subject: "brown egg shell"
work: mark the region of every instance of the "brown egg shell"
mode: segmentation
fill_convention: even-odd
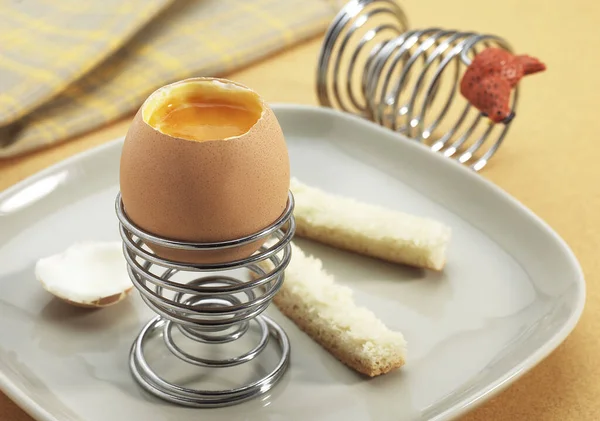
[[[128,298],[133,288],[133,287],[127,289],[122,292],[111,295],[112,296],[103,297],[95,301],[87,302],[74,301],[65,297],[56,295],[55,296],[59,299],[73,306],[82,308],[93,309],[104,308],[112,306],[123,301]]]
[[[290,175],[289,157],[283,133],[273,111],[255,94],[263,109],[261,117],[245,134],[224,140],[194,141],[173,137],[158,131],[146,123],[142,117],[143,105],[137,112],[125,138],[120,162],[120,187],[125,211],[132,222],[142,229],[157,236],[174,240],[194,242],[221,242],[251,235],[271,225],[284,211],[287,203]],[[258,249],[264,241],[258,241],[242,247],[213,251],[181,251],[148,244],[157,255],[175,261],[195,263],[219,263],[248,257]],[[217,80],[247,89],[243,85],[222,79],[196,78],[178,82]]]

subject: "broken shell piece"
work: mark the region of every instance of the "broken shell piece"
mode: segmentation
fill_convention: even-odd
[[[35,275],[37,279],[47,291],[70,304],[81,307],[92,308],[106,307],[118,303],[127,297],[133,286],[128,274],[126,263],[120,242],[84,242],[75,244],[60,253],[38,260],[35,269]]]

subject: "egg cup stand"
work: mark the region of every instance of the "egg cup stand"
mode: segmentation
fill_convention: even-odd
[[[507,42],[498,36],[434,28],[409,30],[406,15],[394,0],[350,0],[338,13],[328,28],[318,59],[317,76],[317,95],[321,105],[359,115],[417,141],[428,144],[431,150],[452,158],[476,171],[481,170],[497,151],[506,135],[515,114],[518,95],[518,84],[512,93],[510,117],[501,123],[494,124],[467,102],[455,120],[437,137],[431,136],[447,116],[452,106],[456,107],[462,68],[471,64],[471,57],[478,52],[478,48],[494,46],[513,52]],[[435,101],[440,101],[441,109],[435,117],[428,116]],[[445,77],[452,87],[442,94],[439,87]]]
[[[236,240],[218,243],[184,243],[157,237],[142,230],[127,218],[120,193],[116,197],[116,210],[129,275],[145,304],[157,314],[141,330],[131,348],[129,365],[134,378],[143,389],[160,398],[180,405],[196,407],[218,407],[232,405],[254,398],[267,392],[282,378],[289,364],[290,344],[285,331],[267,316],[262,315],[283,283],[285,269],[291,258],[290,242],[295,231],[295,223],[293,215],[294,199],[290,191],[286,209],[282,216],[269,227],[253,235]],[[168,382],[159,376],[149,365],[145,355],[149,340],[161,335],[164,340],[166,351],[188,364],[217,370],[249,363],[264,351],[271,339],[275,340],[281,355],[274,369],[265,375],[257,374],[258,379],[240,387],[222,390],[199,390]],[[220,250],[237,247],[261,239],[266,240],[270,246],[264,246],[249,258],[220,264],[186,264],[163,259],[146,247],[148,243],[179,250]],[[173,329],[177,329],[185,339],[209,345],[216,353],[221,345],[236,341],[246,334],[251,323],[256,323],[260,330],[260,340],[254,348],[237,357],[220,359],[203,358],[185,351],[173,340]],[[240,269],[255,273],[249,281],[218,274],[222,271]],[[178,282],[173,279],[179,273],[201,275],[187,283]],[[271,261],[272,269],[267,273],[258,263]],[[218,275],[206,275],[215,271]]]

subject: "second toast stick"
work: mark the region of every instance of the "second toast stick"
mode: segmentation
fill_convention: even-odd
[[[291,260],[285,271],[285,279],[283,285],[273,299],[275,306],[304,332],[340,361],[360,373],[373,377],[388,373],[404,365],[406,360],[407,348],[406,340],[401,332],[391,330],[370,310],[355,303],[352,290],[348,287],[338,283],[332,274],[326,272],[320,259],[306,253],[295,244],[291,242],[292,254]],[[272,263],[263,261],[258,265],[268,273],[272,267]]]

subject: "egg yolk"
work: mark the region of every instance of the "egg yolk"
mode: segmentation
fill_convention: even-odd
[[[219,140],[234,136],[238,136],[247,132],[257,121],[257,112],[246,107],[240,103],[232,103],[215,99],[209,100],[201,98],[186,98],[182,100],[171,98],[153,113],[150,124],[162,132],[171,136],[198,141]]]

